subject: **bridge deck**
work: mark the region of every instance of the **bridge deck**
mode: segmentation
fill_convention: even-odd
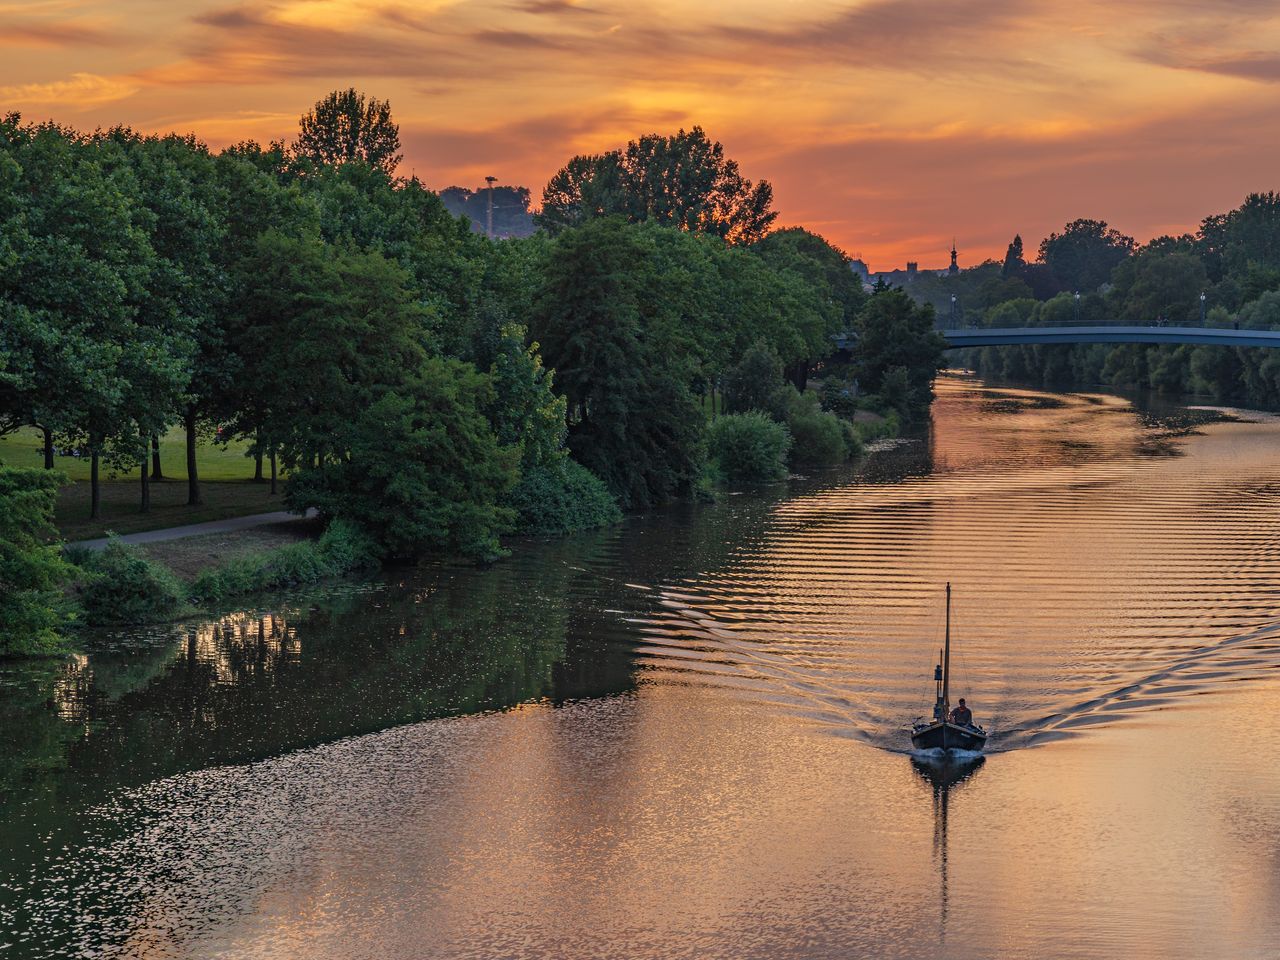
[[[974,328],[940,330],[948,342],[948,348],[975,347],[1018,344],[1087,343],[1121,343],[1223,345],[1241,347],[1280,347],[1280,331],[1201,327],[1141,326],[1080,326],[1074,327]]]

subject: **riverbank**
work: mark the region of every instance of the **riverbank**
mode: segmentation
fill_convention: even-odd
[[[226,521],[224,529],[204,531],[211,524],[189,525],[67,545],[66,554],[76,567],[67,597],[79,611],[79,623],[90,628],[108,627],[126,622],[160,624],[188,616],[194,609],[214,609],[238,598],[377,568],[383,562],[379,547],[349,524],[325,526],[316,520],[290,519],[280,512],[243,519],[272,519],[270,523]],[[868,446],[899,434],[899,418],[861,409],[844,421],[849,437],[848,452],[859,458]],[[725,480],[723,470],[712,467],[720,482],[710,499],[736,488]]]

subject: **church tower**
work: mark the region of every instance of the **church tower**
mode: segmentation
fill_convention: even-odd
[[[948,270],[948,275],[956,275],[959,271],[957,256],[957,251],[954,238],[950,254],[950,264]]]

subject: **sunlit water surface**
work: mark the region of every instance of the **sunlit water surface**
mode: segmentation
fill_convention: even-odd
[[[1207,423],[1207,413],[1142,411],[1118,397],[1049,394],[944,379],[929,437],[874,454],[856,468],[637,520],[609,533],[520,547],[491,571],[434,566],[185,626],[168,643],[137,637],[132,651],[0,670],[0,956],[412,958],[579,957],[1259,958],[1280,956],[1280,765],[1275,762],[1280,701],[1280,421]],[[929,706],[946,580],[954,584],[957,688],[993,732],[987,759],[949,767],[910,756],[906,726]]]

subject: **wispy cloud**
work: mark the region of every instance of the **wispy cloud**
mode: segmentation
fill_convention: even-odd
[[[60,104],[76,108],[100,105],[121,100],[139,91],[139,84],[126,78],[105,77],[87,73],[74,73],[67,79],[44,83],[14,84],[0,87],[0,100],[16,106]]]

